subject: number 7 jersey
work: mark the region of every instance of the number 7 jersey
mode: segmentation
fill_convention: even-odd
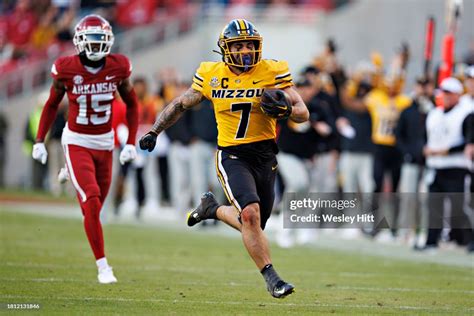
[[[283,89],[293,85],[292,78],[286,61],[263,60],[249,71],[238,75],[234,74],[224,62],[203,62],[194,74],[192,88],[200,92],[213,103],[218,129],[218,147],[225,147],[251,143],[276,138],[276,120],[264,114],[260,108],[260,98],[265,88],[274,88]]]
[[[67,124],[69,129],[73,132],[81,134],[89,134],[96,135],[108,133],[112,130],[111,105],[115,98],[115,94],[121,81],[129,77],[131,73],[132,67],[130,62],[126,56],[118,54],[111,54],[106,57],[105,65],[95,74],[87,70],[80,60],[78,55],[63,57],[56,60],[51,69],[51,74],[53,78],[64,83],[69,103],[69,111]]]

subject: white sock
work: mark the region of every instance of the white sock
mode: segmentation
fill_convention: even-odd
[[[101,270],[107,268],[109,266],[107,261],[106,257],[104,257],[102,258],[97,260],[96,263],[99,270]]]

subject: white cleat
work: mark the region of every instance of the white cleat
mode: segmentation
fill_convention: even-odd
[[[117,280],[113,273],[112,267],[106,267],[108,268],[100,269],[99,268],[98,279],[99,283],[103,284],[107,284],[116,283],[117,281]]]
[[[60,169],[58,176],[58,182],[61,184],[66,183],[70,178],[68,171],[66,167],[64,167]]]

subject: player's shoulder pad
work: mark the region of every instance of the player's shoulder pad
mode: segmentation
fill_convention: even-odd
[[[114,53],[107,56],[108,59],[111,60],[118,65],[124,73],[124,76],[127,77],[132,73],[133,67],[131,62],[129,58],[122,54]]]
[[[277,74],[278,73],[285,72],[289,72],[289,69],[288,62],[284,60],[266,59],[262,59],[262,61],[263,65],[268,69],[266,70],[272,71]]]
[[[201,75],[205,75],[211,73],[212,73],[218,69],[221,65],[220,66],[220,62],[201,62],[199,67],[196,72],[197,73]]]
[[[51,70],[51,74],[55,77],[59,77],[64,71],[64,69],[66,69],[72,64],[74,59],[77,56],[64,56],[56,59],[56,60],[52,65]]]
[[[288,66],[288,62],[283,60],[264,59],[262,60],[263,64],[263,69],[272,79],[268,78],[273,82],[275,88],[282,89],[289,87],[293,85],[292,80],[292,76]]]
[[[130,61],[128,57],[122,54],[116,53],[112,53],[107,56],[107,58],[112,58],[118,61],[119,62],[123,63],[130,64]]]
[[[203,87],[204,89],[204,83],[209,81],[211,76],[215,74],[217,72],[221,66],[219,62],[201,62],[193,77],[193,82],[202,89]],[[199,87],[198,90],[200,91]]]

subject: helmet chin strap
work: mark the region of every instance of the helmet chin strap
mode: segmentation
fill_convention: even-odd
[[[106,59],[105,57],[97,61],[93,61],[87,58],[86,52],[85,51],[81,51],[83,52],[79,53],[80,60],[83,65],[94,68],[99,68],[105,65],[105,61]]]

